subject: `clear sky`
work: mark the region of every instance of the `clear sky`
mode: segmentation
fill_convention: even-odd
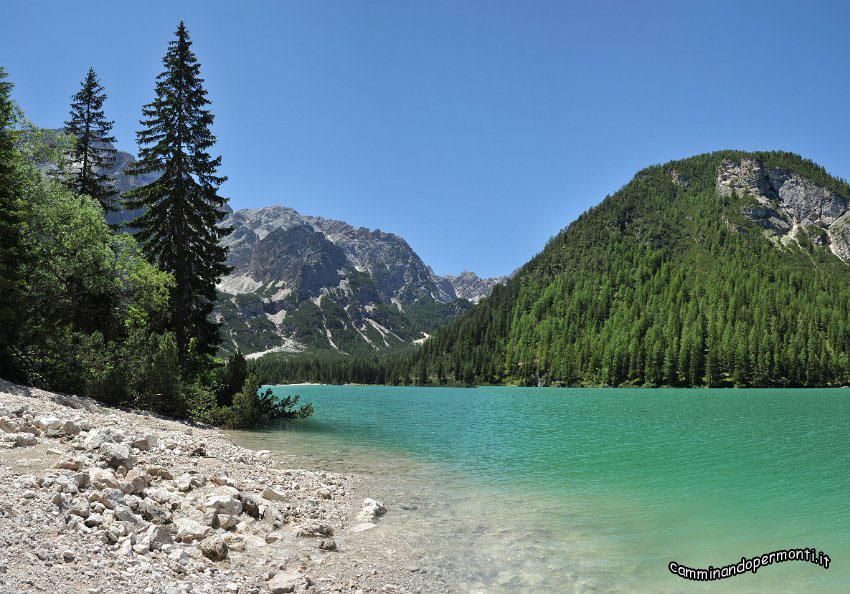
[[[213,105],[222,173],[230,177],[222,189],[234,208],[283,204],[301,211],[400,234],[440,274],[468,269],[486,275],[507,274],[541,249],[547,239],[647,165],[723,148],[792,150],[817,161],[837,176],[850,177],[850,2],[769,1],[583,2],[431,0],[256,2],[51,2],[4,0],[0,59],[16,86],[14,94],[31,119],[42,126],[58,126],[67,116],[68,102],[90,65],[95,68],[108,92],[107,116],[114,119],[119,148],[133,152],[141,105],[150,101],[165,49],[181,18],[186,21]]]

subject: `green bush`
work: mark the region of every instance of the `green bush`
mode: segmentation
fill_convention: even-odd
[[[289,418],[305,418],[311,416],[313,412],[312,403],[296,408],[299,399],[298,395],[277,399],[273,394],[271,388],[261,392],[259,383],[254,375],[249,375],[240,391],[233,398],[233,405],[229,408],[230,416],[225,420],[225,424],[231,428],[238,429],[252,428],[264,422]]]

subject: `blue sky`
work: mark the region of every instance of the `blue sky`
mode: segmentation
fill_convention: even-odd
[[[6,0],[0,58],[15,85],[15,97],[33,121],[44,126],[58,126],[67,116],[68,100],[91,65],[108,91],[107,116],[114,120],[119,147],[133,153],[141,106],[152,99],[154,80],[179,19],[186,20],[212,101],[223,173],[231,179],[221,188],[235,209],[281,203],[303,212],[401,234],[437,273],[457,273],[466,268],[488,276],[508,273],[541,249],[547,239],[647,165],[723,148],[792,150],[813,159],[838,176],[850,177],[850,8],[843,2],[633,2],[460,1],[182,2],[49,2]]]

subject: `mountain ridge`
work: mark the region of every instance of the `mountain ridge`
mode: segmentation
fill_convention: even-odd
[[[620,189],[578,217],[484,301],[437,330],[418,350],[355,366],[343,362],[314,369],[272,358],[256,364],[265,381],[308,381],[407,384],[482,383],[536,385],[637,386],[825,386],[850,384],[850,266],[845,252],[850,186],[809,160],[788,152],[717,151],[644,168]]]
[[[289,206],[273,205],[235,211],[223,222],[235,229],[223,242],[229,249],[229,262],[235,269],[218,285],[223,297],[218,308],[233,343],[249,353],[283,350],[293,352],[312,348],[347,353],[350,349],[342,346],[380,350],[414,343],[439,324],[483,298],[500,279],[481,279],[472,273],[451,277],[439,277],[421,259],[403,238],[395,234],[351,225],[342,221],[300,214]],[[318,334],[304,323],[319,324],[322,331]],[[345,337],[335,341],[333,336],[340,333]],[[322,305],[328,299],[333,305]],[[288,254],[296,257],[279,257]]]

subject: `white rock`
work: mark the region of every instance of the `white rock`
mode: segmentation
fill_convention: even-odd
[[[54,468],[60,469],[79,470],[85,463],[85,459],[81,457],[67,454],[60,458],[54,466]]]
[[[266,544],[272,544],[281,540],[282,536],[281,532],[273,531],[266,535],[265,540]]]
[[[118,553],[119,556],[126,557],[132,556],[133,548],[133,542],[131,538],[127,538],[127,539],[123,541],[119,548]]]
[[[44,431],[54,429],[59,429],[62,424],[62,420],[56,417],[37,417],[34,422],[35,426]]]
[[[98,448],[98,452],[103,460],[110,466],[114,468],[124,467],[126,469],[132,469],[134,460],[128,447],[118,443],[108,442],[103,444]]]
[[[181,563],[188,561],[189,557],[183,549],[173,549],[168,555],[169,560],[176,562]]]
[[[153,449],[157,447],[158,441],[156,435],[148,434],[143,437],[134,439],[131,446],[142,451],[145,451]]]
[[[129,506],[125,505],[116,505],[114,509],[114,516],[118,521],[136,523],[139,518],[134,514]]]
[[[105,443],[109,443],[115,441],[114,437],[115,437],[114,433],[109,429],[92,429],[83,442],[84,448],[91,450],[98,449]]]
[[[302,575],[295,571],[279,572],[267,583],[270,590],[271,594],[286,594],[295,592],[296,587],[302,582]]]
[[[262,495],[263,498],[271,501],[285,501],[287,498],[285,493],[280,485],[276,485],[272,487],[266,487],[263,492]]]
[[[212,533],[212,528],[209,526],[205,526],[199,522],[188,518],[180,518],[174,522],[178,529],[177,534],[177,539],[184,542],[190,542],[198,540],[202,540]]]
[[[81,432],[81,428],[77,423],[72,420],[65,420],[59,428],[64,434],[69,435],[76,435]]]
[[[205,504],[205,510],[221,514],[238,515],[242,510],[242,503],[238,500],[231,496],[225,495],[219,495],[208,498]]]
[[[375,516],[381,516],[385,514],[387,510],[383,503],[374,499],[366,498],[364,501],[363,510],[362,508],[361,513],[370,515]]]
[[[227,514],[217,514],[217,522],[221,529],[228,530],[234,527],[238,524],[238,520],[236,516],[231,515]]]
[[[151,550],[159,550],[163,544],[173,544],[173,539],[171,534],[166,527],[158,525],[151,525],[146,532],[140,544],[148,544],[148,548]]]
[[[94,468],[89,471],[89,480],[91,484],[95,489],[114,488],[119,488],[120,485],[113,471],[109,469],[104,469]]]
[[[18,433],[21,428],[21,424],[17,419],[13,419],[7,416],[2,416],[4,417],[0,417],[0,430],[7,433]]]
[[[14,434],[14,439],[12,447],[24,447],[33,446],[37,444],[37,440],[35,434],[28,432],[24,432],[20,433]]]

